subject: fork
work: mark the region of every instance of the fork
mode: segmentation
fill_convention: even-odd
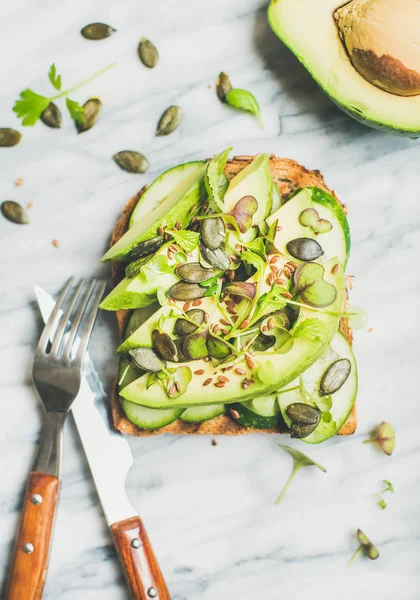
[[[63,444],[63,427],[72,404],[78,393],[82,376],[84,356],[90,339],[101,299],[107,283],[93,280],[86,286],[86,280],[82,280],[71,295],[74,278],[70,278],[63,290],[44,328],[36,350],[33,368],[33,380],[45,410],[44,426],[37,457],[33,469],[29,474],[22,515],[14,550],[6,594],[6,600],[37,600],[41,598],[46,576],[52,532],[60,485],[62,448]]]

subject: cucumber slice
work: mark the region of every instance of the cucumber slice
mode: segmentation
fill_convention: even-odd
[[[277,417],[280,411],[277,400],[277,396],[274,394],[271,395],[263,396],[254,399],[245,403],[248,408],[253,412],[261,416],[270,417]]]
[[[131,216],[129,226],[132,226],[143,218],[148,213],[155,209],[183,180],[204,165],[206,161],[195,161],[182,164],[169,169],[156,178],[152,184],[145,191],[136,205]]]
[[[181,414],[180,419],[186,422],[202,422],[213,418],[225,413],[225,405],[216,404],[214,405],[207,405],[195,407],[188,408]]]
[[[357,395],[357,368],[355,358],[350,345],[346,339],[341,333],[337,333],[327,351],[308,369],[302,374],[303,384],[305,388],[320,407],[325,406],[326,398],[319,396],[319,382],[326,369],[331,363],[340,358],[347,358],[351,364],[351,370],[348,378],[339,390],[332,394],[332,406],[329,412],[332,418],[330,423],[323,419],[314,431],[307,437],[302,439],[303,443],[318,444],[334,436],[344,423],[352,410]],[[298,389],[281,394],[281,389],[278,398],[281,412],[286,424],[290,429],[291,421],[286,413],[288,405],[295,402],[305,402]],[[296,380],[286,387],[292,387],[300,382]]]
[[[121,398],[121,402],[124,413],[131,422],[138,427],[146,429],[157,429],[165,426],[171,423],[177,419],[183,411],[183,409],[166,409],[162,410],[158,409],[153,409],[135,404]]]
[[[231,417],[243,426],[258,429],[267,429],[276,427],[283,421],[280,413],[274,416],[263,416],[252,410],[252,400],[241,403],[233,403],[229,405],[230,413],[232,410],[237,412],[238,417]]]

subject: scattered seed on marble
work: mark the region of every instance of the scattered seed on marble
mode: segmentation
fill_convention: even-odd
[[[27,204],[27,208],[30,209],[32,208],[34,204],[32,203],[34,202],[30,202]]]
[[[213,447],[214,446],[217,446],[218,444],[217,440],[216,439],[212,439],[211,443]]]
[[[60,242],[58,240],[54,239],[52,241],[52,245],[57,248],[61,247],[60,246]]]
[[[112,27],[106,24],[102,23],[92,23],[83,27],[81,31],[81,35],[86,39],[92,40],[96,41],[104,39],[112,35],[116,30]]]
[[[19,187],[24,183],[24,179],[21,177],[19,177],[15,182],[15,186],[18,187]]]
[[[204,374],[205,370],[204,372],[204,369],[201,369],[194,371],[195,376],[196,375],[200,375]]]
[[[159,55],[156,47],[151,41],[144,37],[142,37],[140,42],[138,46],[138,55],[141,61],[146,67],[150,68],[154,68],[158,63]]]
[[[159,120],[156,132],[156,136],[163,136],[168,135],[177,129],[181,122],[183,117],[183,109],[179,106],[173,105],[164,111]]]

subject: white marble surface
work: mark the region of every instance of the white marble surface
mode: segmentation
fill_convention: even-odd
[[[0,361],[1,383],[0,418],[0,577],[5,577],[27,472],[33,458],[41,424],[41,410],[30,381],[32,358],[41,325],[31,288],[35,282],[55,293],[69,275],[108,275],[108,267],[98,264],[114,221],[128,198],[165,168],[188,159],[205,157],[233,143],[236,153],[274,152],[322,170],[327,181],[348,205],[353,235],[353,250],[348,272],[355,275],[352,301],[368,309],[372,330],[355,334],[360,373],[359,426],[356,436],[309,449],[309,454],[328,468],[327,476],[312,468],[301,472],[282,506],[272,504],[291,468],[291,460],[276,445],[287,438],[260,436],[220,439],[216,448],[205,438],[130,439],[136,462],[128,478],[128,494],[146,522],[174,600],[274,599],[281,598],[412,600],[420,598],[420,521],[418,511],[420,445],[418,384],[420,319],[418,263],[420,253],[419,144],[364,128],[335,108],[267,27],[265,0],[195,2],[191,0],[144,1],[18,0],[0,4],[0,126],[18,126],[10,108],[19,92],[27,86],[46,93],[48,65],[55,61],[65,83],[73,84],[116,59],[119,66],[73,96],[82,102],[93,94],[104,99],[103,117],[92,131],[78,136],[68,118],[59,132],[41,125],[24,129],[23,141],[16,148],[0,150],[0,198],[33,203],[30,226],[19,227],[0,219]],[[74,425],[67,424],[62,492],[45,595],[46,600],[121,600],[128,596]],[[262,132],[253,118],[220,104],[214,93],[214,80],[221,69],[229,73],[235,85],[252,90],[260,102],[266,128]],[[115,367],[116,326],[110,315],[101,315],[91,346],[93,358],[109,390]],[[385,419],[397,427],[397,449],[391,459],[361,443],[373,426]],[[110,155],[127,147],[143,152],[150,158],[151,172],[141,177],[119,171]],[[167,138],[154,138],[155,125],[162,111],[173,102],[183,106],[186,118],[178,131]],[[350,569],[345,564],[356,546],[354,532],[360,526],[378,545],[382,556],[375,562],[360,559]],[[139,63],[135,47],[143,34],[158,45],[161,57],[158,68],[150,72]],[[108,21],[119,32],[103,42],[86,42],[79,34],[80,28],[90,21]],[[383,513],[368,495],[380,489],[381,479],[391,479],[396,490]],[[23,176],[24,184],[17,189],[13,182]],[[58,250],[50,243],[55,237],[62,244]]]

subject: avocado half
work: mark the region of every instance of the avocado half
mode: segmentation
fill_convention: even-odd
[[[268,10],[268,20],[274,32],[281,40],[296,56],[309,72],[324,92],[345,112],[358,121],[373,128],[387,131],[396,135],[410,137],[416,140],[420,135],[420,95],[403,96],[388,92],[372,84],[360,74],[353,65],[341,38],[334,16],[335,11],[345,3],[338,0],[272,0]]]

